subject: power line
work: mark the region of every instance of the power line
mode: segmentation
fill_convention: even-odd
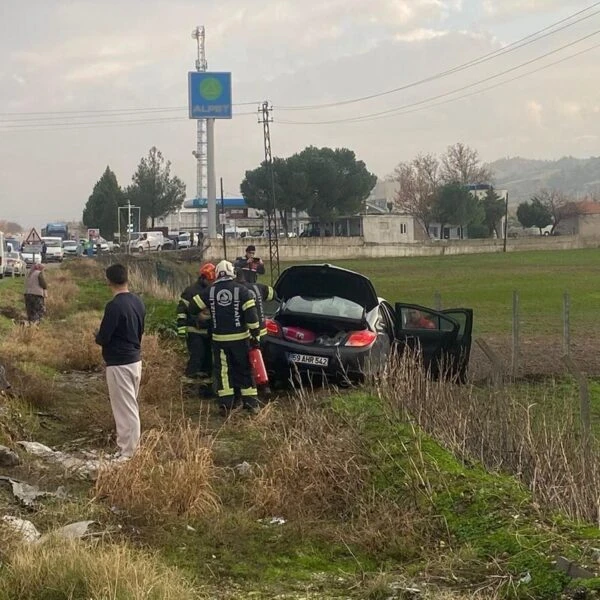
[[[93,127],[116,126],[126,126],[144,124],[158,124],[165,123],[186,122],[190,121],[188,117],[165,117],[163,118],[127,120],[96,121],[77,123],[68,122],[58,123],[48,123],[45,127],[43,124],[34,128],[32,124],[28,123],[24,124],[0,124],[0,132],[19,131],[23,132],[32,131],[59,131],[71,129],[84,129]],[[253,111],[249,112],[235,113],[234,117],[248,116],[257,114]]]
[[[40,111],[34,111],[0,112],[0,117],[23,116],[36,116],[43,117],[45,121],[49,118],[44,115],[93,115],[106,114],[110,116],[118,116],[131,114],[161,112],[187,111],[190,109],[186,106],[179,106],[175,107],[158,107],[136,108],[104,109],[76,110]],[[237,107],[250,106],[254,106],[260,103],[258,100],[254,102],[249,102],[233,103],[232,106]],[[7,119],[12,121],[17,119]]]
[[[393,114],[406,109],[422,105],[432,101],[447,97],[498,78],[534,63],[600,34],[600,29],[594,32],[567,44],[520,64],[480,80],[450,91],[443,93],[415,102],[383,111],[352,117],[322,121],[293,121],[279,120],[278,123],[292,125],[325,125],[352,122],[360,122],[385,115]]]
[[[576,53],[530,71],[481,89],[459,96],[418,108],[414,108],[411,110],[403,110],[395,113],[371,118],[367,118],[355,121],[361,123],[414,113],[454,102],[459,100],[477,95],[482,93],[505,85],[514,81],[519,80],[549,68],[556,65],[567,61],[594,50],[600,48],[600,43],[590,47]]]
[[[462,64],[408,84],[385,91],[351,99],[327,103],[303,106],[276,106],[275,109],[286,111],[299,111],[312,110],[336,107],[362,102],[386,96],[431,82],[479,65],[522,48],[600,14],[599,10],[558,28],[556,27],[599,6],[600,2],[596,2],[586,8],[531,34],[504,47]]]

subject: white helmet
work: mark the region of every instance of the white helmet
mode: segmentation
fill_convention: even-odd
[[[235,274],[235,271],[232,263],[226,260],[223,260],[217,264],[216,269],[217,277],[218,279],[225,278],[234,278]]]

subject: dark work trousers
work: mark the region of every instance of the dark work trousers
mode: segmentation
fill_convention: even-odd
[[[234,407],[236,397],[241,399],[245,408],[253,408],[258,406],[257,391],[253,379],[252,370],[249,358],[249,344],[248,340],[227,342],[213,342],[213,370],[219,404],[230,410]]]
[[[206,335],[196,333],[188,332],[186,336],[186,340],[189,356],[187,366],[184,374],[189,377],[195,377],[202,373],[210,374],[212,369],[212,358],[210,346],[210,337]]]

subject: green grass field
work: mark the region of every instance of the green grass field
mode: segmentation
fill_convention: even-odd
[[[562,317],[563,295],[566,290],[570,293],[572,326],[574,331],[585,331],[598,326],[597,311],[600,306],[600,249],[532,252],[415,258],[390,258],[330,261],[336,265],[363,273],[371,278],[379,295],[392,302],[399,301],[433,307],[436,290],[441,294],[443,307],[469,307],[475,310],[475,329],[477,334],[505,333],[511,330],[513,291],[518,290],[520,297],[522,330],[524,335],[557,334],[562,333]],[[291,263],[281,263],[281,269],[287,268]]]

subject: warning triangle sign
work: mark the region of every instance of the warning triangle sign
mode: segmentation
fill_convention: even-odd
[[[35,228],[32,228],[25,240],[25,244],[32,245],[37,244],[41,244],[42,242],[40,235],[38,233]]]

